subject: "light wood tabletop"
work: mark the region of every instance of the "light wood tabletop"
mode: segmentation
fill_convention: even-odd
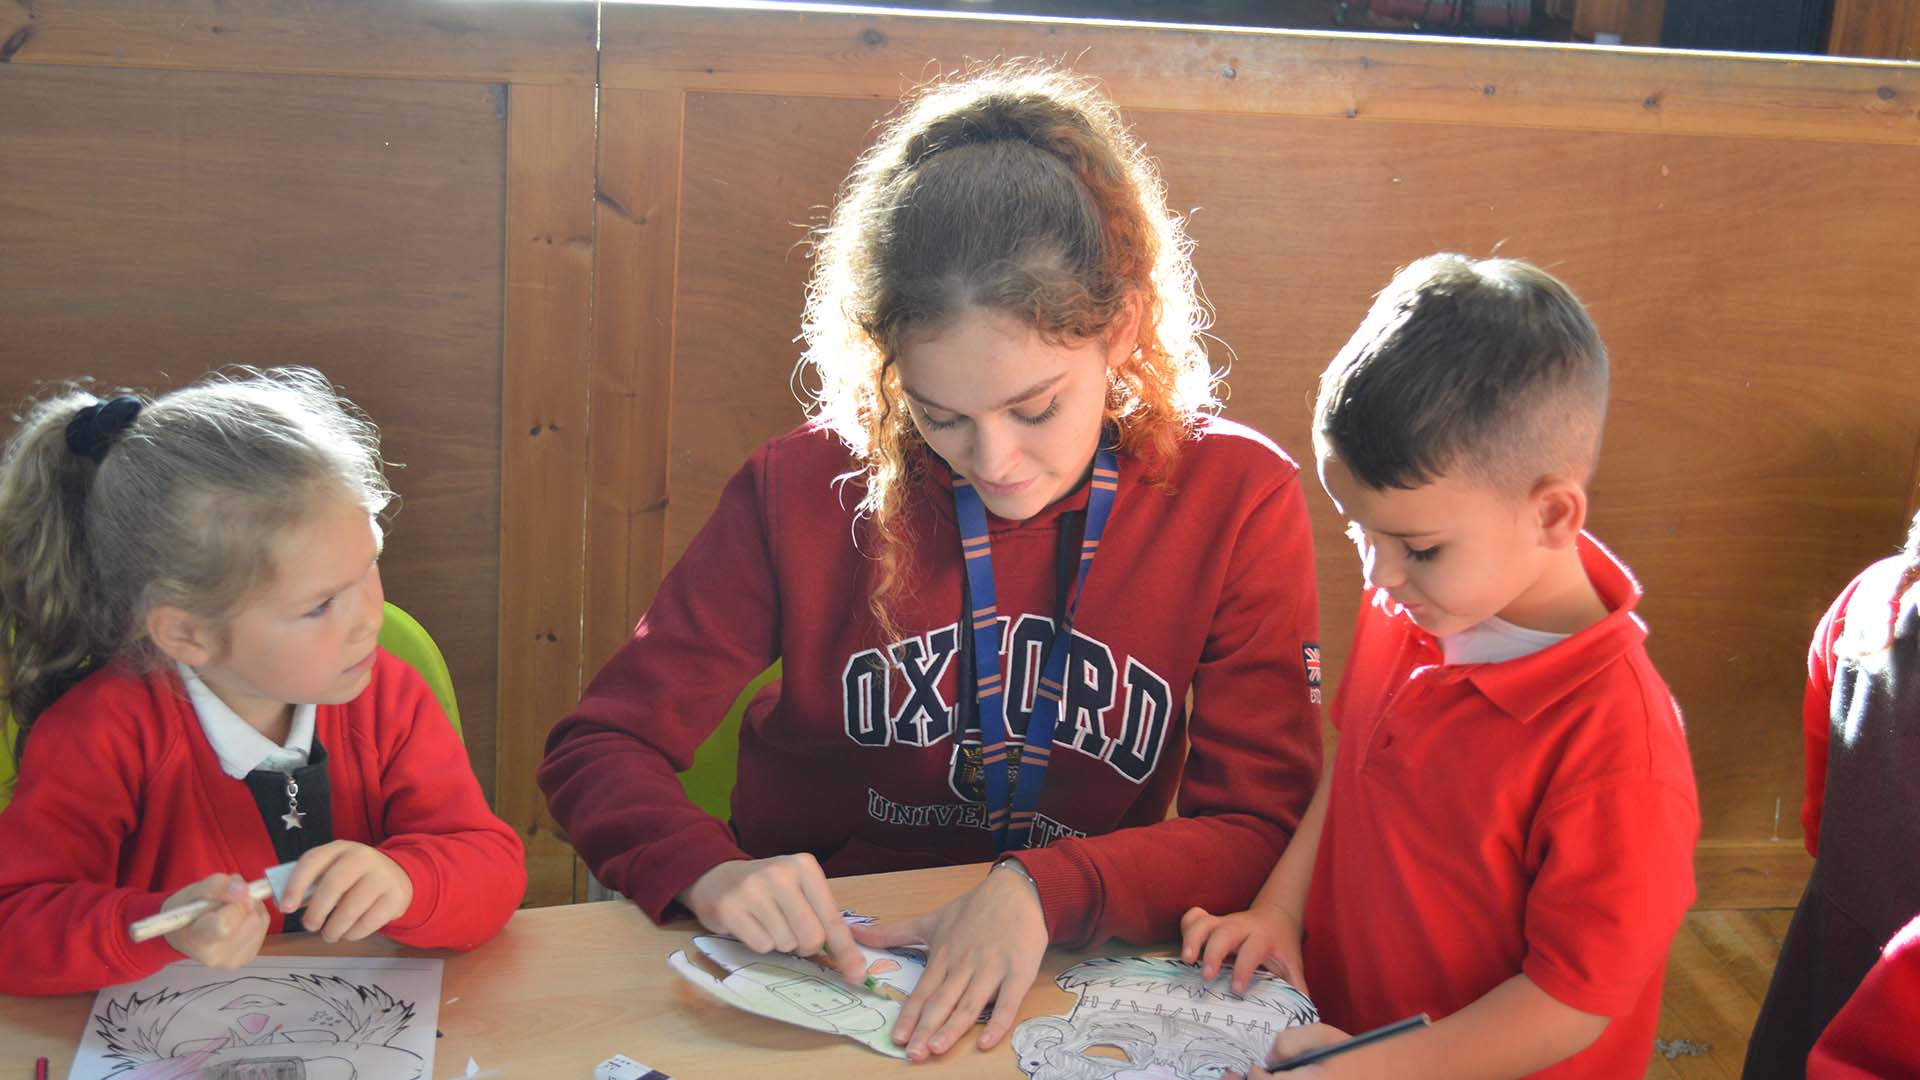
[[[597,1063],[621,1053],[681,1080],[756,1075],[802,1079],[900,1075],[932,1067],[945,1077],[1021,1077],[1007,1042],[983,1054],[967,1040],[940,1060],[917,1066],[885,1057],[841,1037],[816,1033],[737,1011],[706,997],[671,971],[666,958],[699,931],[691,920],[658,927],[626,900],[520,910],[494,940],[466,954],[401,949],[382,938],[332,948],[309,935],[286,935],[270,940],[263,952],[276,955],[435,955],[446,959],[433,1077],[464,1077],[469,1057],[479,1065],[479,1077],[590,1078]],[[36,1056],[49,1057],[54,1077],[67,1076],[95,995],[37,998],[0,996],[0,1076],[29,1076]],[[885,918],[917,914],[957,896],[985,873],[984,864],[835,879],[835,896],[845,907]],[[1086,956],[1141,952],[1121,945],[1088,953],[1049,950],[1021,1016],[1070,1013],[1075,999],[1055,986],[1052,977]]]

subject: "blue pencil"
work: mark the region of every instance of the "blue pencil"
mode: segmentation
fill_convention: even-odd
[[[1431,1022],[1426,1012],[1415,1015],[1352,1037],[1341,1042],[1330,1044],[1271,1064],[1266,1067],[1269,1072],[1286,1071],[1318,1063],[1334,1056],[1412,1029],[1426,1026]]]

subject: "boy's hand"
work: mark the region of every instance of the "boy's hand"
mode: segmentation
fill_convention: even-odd
[[[308,931],[317,931],[327,943],[364,939],[406,911],[413,898],[413,886],[406,872],[382,851],[357,842],[341,840],[310,850],[299,859],[289,877],[280,904],[283,911],[299,910],[305,897],[303,925]]]
[[[856,946],[822,870],[813,855],[801,853],[756,860],[736,860],[720,863],[702,875],[678,897],[706,929],[734,937],[756,952],[785,952],[822,961],[850,984],[857,985],[865,978],[865,959]]]
[[[186,927],[164,936],[167,943],[188,957],[212,968],[238,968],[249,962],[258,954],[270,921],[264,905],[250,896],[246,879],[234,874],[214,874],[171,895],[162,905],[163,912],[202,899],[221,901],[220,906],[202,914]]]
[[[1301,949],[1301,929],[1298,920],[1282,909],[1258,907],[1228,916],[1215,916],[1200,907],[1189,908],[1181,920],[1183,961],[1201,964],[1204,979],[1214,979],[1229,956],[1234,957],[1234,972],[1230,986],[1234,993],[1245,993],[1257,968],[1263,967],[1289,982],[1303,993],[1307,993]]]
[[[1330,1044],[1344,1041],[1350,1036],[1345,1032],[1326,1023],[1286,1029],[1278,1035],[1268,1057],[1268,1062],[1278,1062]],[[1346,1056],[1340,1055],[1320,1065],[1312,1065],[1290,1070],[1284,1074],[1285,1080],[1320,1080],[1330,1075],[1328,1068]],[[1275,1074],[1256,1067],[1247,1076],[1247,1080],[1280,1080]]]

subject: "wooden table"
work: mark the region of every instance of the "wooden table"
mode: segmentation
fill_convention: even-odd
[[[630,902],[616,901],[518,911],[496,939],[468,954],[407,950],[381,939],[331,948],[307,935],[275,938],[263,950],[273,955],[441,955],[446,961],[433,1077],[462,1077],[470,1057],[487,1077],[586,1080],[600,1061],[623,1053],[681,1080],[760,1075],[796,1079],[907,1075],[900,1070],[935,1068],[945,1077],[1022,1077],[1005,1041],[988,1053],[976,1051],[970,1038],[943,1058],[919,1067],[885,1057],[843,1038],[821,1034],[743,1013],[711,1000],[682,981],[665,959],[697,933],[691,921],[658,928]],[[46,998],[0,997],[0,1078],[28,1076],[35,1056],[49,1057],[56,1078],[69,1070],[94,998],[88,994]],[[886,917],[916,914],[957,895],[983,876],[985,866],[963,866],[834,880],[835,898],[851,909]],[[1088,955],[1140,952],[1122,945],[1090,954],[1050,950],[1021,1016],[1070,1012],[1075,999],[1052,984],[1053,976]]]

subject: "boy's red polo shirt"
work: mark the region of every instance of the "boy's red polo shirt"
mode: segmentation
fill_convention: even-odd
[[[1700,820],[1685,734],[1670,694],[1644,651],[1645,625],[1631,612],[1641,593],[1625,566],[1584,533],[1578,549],[1589,577],[1610,613],[1603,621],[1535,654],[1496,664],[1444,666],[1440,645],[1375,590],[1365,596],[1346,673],[1331,714],[1340,735],[1330,800],[1306,910],[1305,975],[1327,1021],[1355,1033],[1425,1010],[1437,1020],[1464,1007],[1521,972],[1561,1003],[1613,1019],[1594,1045],[1539,1076],[1615,1078],[1642,1074],[1651,1051],[1669,943],[1694,895],[1691,858]]]

